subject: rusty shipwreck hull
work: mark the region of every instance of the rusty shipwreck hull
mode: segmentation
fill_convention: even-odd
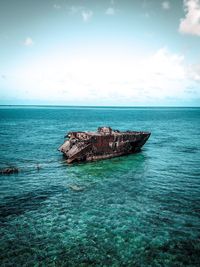
[[[113,130],[109,127],[99,127],[97,132],[69,132],[65,137],[67,138],[64,143],[64,144],[60,146],[58,150],[62,152],[66,158],[68,163],[84,161],[90,161],[115,157],[137,152],[138,152],[148,139],[150,135],[150,132],[143,132],[131,131],[121,132],[117,130]]]

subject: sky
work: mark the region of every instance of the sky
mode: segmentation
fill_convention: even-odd
[[[64,105],[103,106],[200,106],[200,0],[80,0],[0,0],[0,104]]]

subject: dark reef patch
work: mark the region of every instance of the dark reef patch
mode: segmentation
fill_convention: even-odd
[[[7,220],[5,219],[9,216],[18,216],[24,213],[29,210],[35,210],[39,208],[40,206],[44,204],[45,200],[46,200],[53,195],[61,192],[65,190],[65,188],[60,186],[52,186],[47,189],[43,190],[42,189],[14,196],[4,198],[5,203],[1,204],[0,205],[0,221],[3,222]]]

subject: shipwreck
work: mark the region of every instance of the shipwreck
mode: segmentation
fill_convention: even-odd
[[[62,152],[66,158],[68,163],[87,161],[92,161],[102,159],[106,159],[133,153],[139,152],[141,148],[146,142],[150,136],[150,132],[146,132],[130,131],[121,132],[118,130],[113,130],[109,127],[99,127],[97,132],[69,132],[65,137],[66,141],[57,149]]]

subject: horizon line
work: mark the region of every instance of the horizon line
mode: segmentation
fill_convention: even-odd
[[[54,107],[60,107],[83,108],[200,108],[200,106],[169,106],[165,105],[157,106],[154,105],[150,106],[142,106],[144,105],[138,106],[126,106],[108,105],[68,105],[50,104],[0,104],[0,107],[13,107],[11,106],[18,107]]]

